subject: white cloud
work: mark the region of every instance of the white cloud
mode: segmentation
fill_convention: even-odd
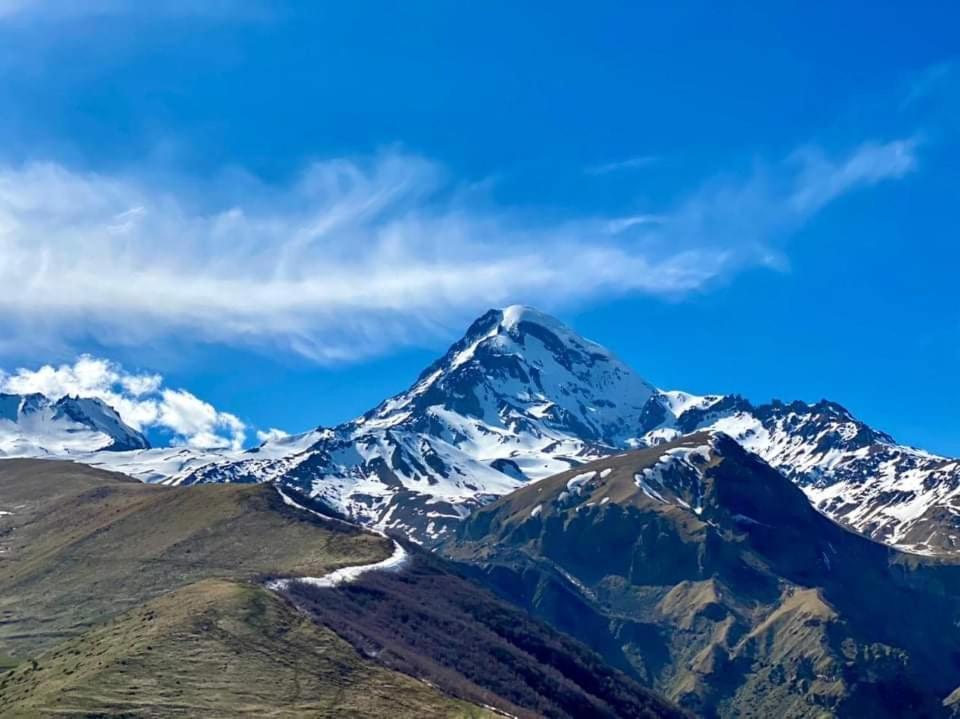
[[[0,392],[19,394],[41,393],[55,400],[67,395],[99,398],[113,407],[128,425],[139,431],[155,428],[165,430],[172,434],[174,443],[201,449],[226,448],[240,449],[245,441],[246,427],[236,416],[216,410],[213,406],[184,390],[176,390],[163,387],[163,378],[157,374],[128,372],[119,364],[84,354],[73,364],[64,364],[57,367],[46,365],[34,370],[21,368],[10,374],[0,371]]]
[[[913,138],[880,144],[869,143],[862,145],[857,152],[838,162],[826,157],[822,151],[815,147],[804,148],[794,153],[794,160],[802,166],[801,176],[790,202],[799,213],[809,214],[818,211],[831,201],[857,187],[868,187],[885,180],[900,178],[916,169],[918,140]]]
[[[241,449],[245,438],[244,424],[232,414],[217,411],[213,406],[184,390],[174,390],[166,389],[161,392],[162,399],[159,405],[158,424],[171,429],[179,435],[187,438],[187,444],[197,448],[226,448]]]
[[[53,163],[0,168],[0,351],[44,343],[66,345],[91,337],[103,345],[177,341],[279,346],[322,361],[353,359],[457,325],[486,307],[520,301],[552,307],[616,293],[683,294],[750,264],[776,265],[782,239],[827,204],[848,192],[909,173],[916,165],[914,141],[865,144],[836,159],[809,147],[748,177],[717,178],[666,210],[633,218],[583,217],[538,222],[503,209],[446,179],[442,168],[420,157],[388,152],[365,160],[334,160],[315,164],[289,186],[271,186],[237,174],[207,187],[155,188],[125,177],[74,172]]]
[[[276,428],[271,428],[265,431],[257,431],[256,435],[258,440],[260,443],[277,441],[289,437],[289,433]]]

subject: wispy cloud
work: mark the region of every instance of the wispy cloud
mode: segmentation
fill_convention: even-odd
[[[802,216],[814,213],[838,197],[858,187],[868,187],[888,179],[899,179],[917,168],[917,151],[919,142],[915,137],[886,143],[868,143],[861,146],[857,152],[838,162],[826,156],[817,147],[806,147],[794,153],[792,160],[802,168],[791,202],[796,212]]]
[[[237,449],[243,446],[246,436],[246,425],[234,415],[220,411],[186,390],[165,387],[163,378],[157,374],[128,372],[119,364],[84,354],[74,363],[57,366],[45,365],[35,369],[21,368],[9,374],[0,370],[0,392],[19,394],[41,393],[53,399],[69,395],[102,399],[115,409],[128,425],[139,431],[159,429],[170,435],[174,444],[181,444],[200,449],[229,448]]]
[[[0,352],[43,342],[65,345],[92,337],[102,345],[176,341],[283,347],[321,361],[349,360],[455,325],[484,307],[518,301],[554,306],[621,292],[673,296],[693,291],[748,265],[774,264],[781,241],[816,212],[846,193],[907,174],[916,167],[916,143],[910,140],[864,144],[834,158],[809,146],[748,176],[713,179],[652,218],[577,217],[537,223],[486,202],[471,201],[471,194],[447,179],[443,168],[421,157],[393,153],[316,163],[289,186],[269,186],[252,179],[224,182],[204,193],[182,187],[157,188],[123,177],[74,172],[53,163],[0,168]],[[203,197],[231,198],[208,207]]]
[[[636,227],[659,225],[667,221],[666,216],[647,214],[641,214],[617,218],[609,220],[607,224],[607,231],[611,234],[619,234]]]
[[[659,158],[652,155],[643,155],[626,158],[621,160],[593,165],[585,168],[585,172],[590,175],[602,175],[624,171],[634,170],[647,167],[658,162]]]

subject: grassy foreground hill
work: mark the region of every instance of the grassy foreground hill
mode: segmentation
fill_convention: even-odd
[[[302,616],[285,601],[259,586],[262,575],[321,575],[339,567],[380,561],[392,551],[389,540],[335,523],[325,524],[287,505],[271,487],[229,486],[181,489],[156,487],[70,463],[9,460],[0,466],[0,618],[0,651],[16,668],[0,677],[0,716],[197,717],[268,716],[275,717],[328,716],[467,717],[492,715],[486,710],[452,699],[416,679],[363,660],[336,634]]]
[[[493,713],[446,696],[414,678],[361,659],[351,647],[330,630],[320,626],[265,589],[230,581],[211,579],[190,584],[122,614],[23,663],[6,675],[0,675],[0,715],[30,717],[62,714],[103,717],[344,717],[493,717]]]
[[[724,717],[939,717],[955,705],[960,663],[960,567],[950,562],[901,553],[844,529],[817,512],[794,485],[724,434],[698,434],[655,448],[609,457],[523,488],[473,513],[442,551],[468,564],[501,594],[594,648],[612,663],[699,714]]]
[[[423,571],[392,575],[405,589],[379,598],[378,607],[397,620],[397,626],[374,633],[373,639],[389,639],[392,652],[381,655],[355,641],[369,626],[366,613],[345,602],[340,589],[311,589],[303,594],[294,582],[285,596],[265,588],[265,579],[287,576],[322,576],[338,568],[379,562],[393,554],[393,541],[290,505],[270,485],[155,486],[67,462],[0,460],[0,683],[0,717],[66,716],[143,718],[182,717],[490,717],[499,715],[577,717],[580,706],[605,710],[594,716],[680,717],[685,714],[602,661],[596,654],[502,602],[481,587],[449,573],[442,559],[428,559],[461,600],[448,606]],[[496,640],[473,646],[471,638],[497,636]],[[419,622],[404,624],[417,611]]]
[[[271,486],[203,486],[179,489],[143,484],[118,475],[68,463],[39,460],[7,460],[0,462],[0,511],[9,512],[0,517],[0,654],[20,657],[84,632],[98,622],[158,596],[203,579],[215,578],[254,583],[262,574],[318,576],[343,566],[376,562],[390,555],[390,541],[360,530],[333,523],[321,526],[311,515],[287,506]]]

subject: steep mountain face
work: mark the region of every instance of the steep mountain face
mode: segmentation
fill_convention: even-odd
[[[444,356],[425,370],[412,387],[352,422],[267,445],[237,457],[210,457],[171,475],[174,482],[281,481],[324,500],[345,514],[372,525],[399,530],[427,544],[440,540],[473,508],[522,485],[594,459],[632,448],[651,446],[699,430],[722,430],[798,484],[821,511],[869,536],[919,552],[960,552],[960,463],[897,444],[891,437],[868,427],[834,402],[756,404],[734,395],[697,396],[677,391],[661,391],[650,385],[607,350],[580,337],[555,319],[527,307],[511,307],[485,313]]]
[[[149,443],[143,435],[125,424],[115,410],[99,399],[67,396],[55,401],[41,394],[20,395],[0,394],[0,456],[56,456],[106,450],[116,452],[149,448]]]
[[[608,453],[631,441],[655,390],[604,348],[578,337],[555,320],[529,308],[514,307],[487,313],[438,361],[426,369],[411,388],[350,423],[310,435],[316,441],[301,452],[277,458],[275,446],[267,445],[260,450],[268,459],[253,456],[240,462],[208,464],[186,477],[185,482],[280,480],[323,500],[344,514],[383,528],[401,530],[419,541],[432,542],[447,533],[469,510],[524,484]]]
[[[960,638],[960,566],[896,551],[846,530],[813,509],[799,488],[724,433],[698,433],[655,447],[598,460],[518,490],[473,513],[440,548],[441,553],[465,563],[508,598],[591,645],[606,658],[699,714],[724,717],[889,716],[942,716],[960,673],[956,644]]]

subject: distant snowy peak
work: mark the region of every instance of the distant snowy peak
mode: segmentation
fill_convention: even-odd
[[[723,431],[797,484],[818,509],[835,520],[880,541],[920,553],[960,552],[960,462],[896,443],[892,437],[868,426],[839,404],[825,400],[814,403],[777,401],[756,405],[737,395],[702,397],[667,392],[654,399],[663,407],[657,426],[648,429],[640,440],[643,445],[656,445],[699,430]]]
[[[512,306],[502,310],[492,310],[480,317],[444,356],[425,370],[411,389],[387,401],[357,422],[376,427],[395,426],[416,415],[430,425],[428,417],[441,418],[455,414],[464,419],[481,421],[494,430],[504,429],[518,435],[539,435],[560,432],[597,445],[617,446],[635,434],[643,409],[656,390],[606,349],[581,337],[555,319],[528,307]]]
[[[68,396],[53,400],[41,394],[18,395],[12,394],[0,394],[0,456],[57,456],[105,450],[117,451],[149,449],[149,442],[142,434],[125,424],[116,411],[100,399]]]

